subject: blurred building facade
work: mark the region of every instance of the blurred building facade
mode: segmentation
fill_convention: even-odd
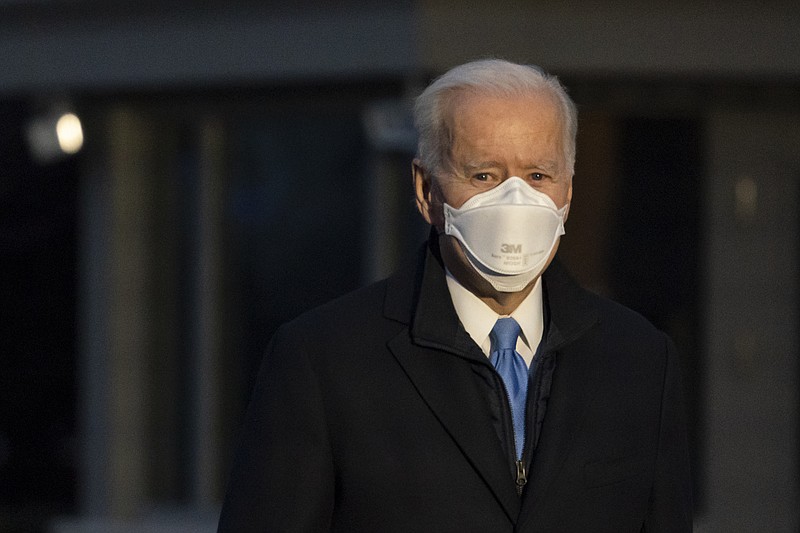
[[[411,99],[433,76],[462,61],[491,56],[539,64],[565,81],[581,114],[574,204],[560,254],[582,283],[637,309],[673,336],[682,350],[695,466],[698,531],[797,531],[800,524],[799,410],[800,296],[798,292],[800,167],[800,10],[791,2],[676,3],[651,7],[634,1],[564,3],[403,1],[383,5],[357,0],[326,6],[304,1],[287,6],[271,2],[120,2],[41,0],[2,0],[0,6],[0,111],[3,123],[3,246],[15,263],[4,271],[4,338],[0,481],[0,531],[213,531],[240,420],[261,354],[276,326],[308,308],[386,274],[426,236],[412,206],[409,169],[415,141],[409,113]],[[82,119],[86,145],[77,156],[46,162],[23,153],[27,122],[61,108],[71,108]],[[44,433],[24,430],[46,419],[56,436],[43,463],[19,451]],[[62,227],[38,240],[19,235],[52,215],[55,206],[65,213],[45,220]],[[30,289],[51,278],[57,303]],[[41,316],[50,317],[63,338],[41,333]],[[25,263],[51,264],[38,278]],[[33,254],[31,241],[52,253]],[[42,312],[24,314],[23,302]],[[11,341],[44,337],[52,342]]]

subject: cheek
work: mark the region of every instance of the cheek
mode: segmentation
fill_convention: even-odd
[[[558,187],[553,189],[549,191],[545,191],[548,195],[553,201],[559,209],[561,208],[571,201],[571,188],[567,186],[565,187]]]
[[[455,196],[452,201],[448,201],[447,203],[456,209],[460,209],[463,205],[465,203],[478,193],[477,192],[470,194],[462,194]]]
[[[438,198],[440,203],[446,203],[450,206],[456,209],[460,209],[465,202],[480,192],[479,190],[468,190],[462,186],[445,186],[439,190]]]

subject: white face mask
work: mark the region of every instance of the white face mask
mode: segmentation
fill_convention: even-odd
[[[568,204],[559,210],[550,197],[527,184],[520,177],[510,177],[499,185],[485,192],[473,196],[458,209],[444,203],[445,233],[454,237],[460,241],[473,268],[499,292],[518,292],[541,274],[559,237],[565,233],[563,223]]]

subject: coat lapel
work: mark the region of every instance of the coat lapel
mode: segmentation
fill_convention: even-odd
[[[454,356],[411,344],[406,336],[402,335],[390,341],[389,347],[422,398],[472,466],[488,486],[512,523],[516,522],[520,507],[520,502],[509,474],[509,466],[493,427],[484,396],[477,388],[473,371],[469,364],[454,364]]]
[[[412,284],[408,279],[395,278],[390,282],[387,292],[385,310],[387,317],[404,322],[410,327],[388,342],[388,346],[422,398],[451,437],[456,445],[487,485],[512,522],[516,522],[520,507],[520,502],[509,474],[509,465],[492,423],[490,411],[483,394],[478,388],[474,365],[488,364],[485,357],[460,324],[447,290],[443,269],[435,256],[430,252],[426,254],[423,272]],[[409,294],[416,294],[416,298],[409,300]]]

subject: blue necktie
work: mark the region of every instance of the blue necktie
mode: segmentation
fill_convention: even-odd
[[[521,355],[516,352],[516,344],[520,331],[520,325],[511,317],[498,319],[490,335],[491,343],[490,361],[503,380],[508,395],[509,405],[511,409],[517,459],[521,459],[523,449],[525,433],[525,413],[528,382],[528,369]]]

